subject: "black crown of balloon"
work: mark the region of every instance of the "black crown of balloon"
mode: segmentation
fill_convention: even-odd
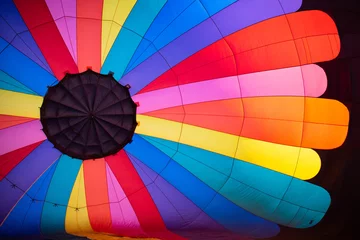
[[[132,99],[129,90],[129,86],[123,86],[115,80],[112,73],[106,75],[97,73],[89,69],[87,71],[77,74],[67,74],[57,85],[49,87],[40,110],[40,118],[43,128],[48,140],[54,144],[54,147],[71,157],[84,160],[101,158],[110,155],[115,154],[131,142],[137,124],[136,117],[136,110],[137,106]]]

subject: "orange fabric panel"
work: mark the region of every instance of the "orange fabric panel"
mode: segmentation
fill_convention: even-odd
[[[243,117],[237,117],[219,116],[197,115],[186,115],[184,121],[184,123],[191,125],[197,126],[218,131],[235,135],[240,135],[241,130],[243,123]]]
[[[98,159],[94,161],[88,160],[83,162],[84,170],[84,180],[86,197],[88,213],[91,225],[94,231],[99,232],[103,232],[112,233],[112,222],[109,203],[107,182],[106,169],[106,164],[104,159]]]
[[[302,131],[302,127],[304,123],[300,122],[281,120],[263,119],[245,118],[244,124],[241,136],[244,137],[260,140],[275,143],[294,146],[301,146]]]
[[[282,120],[303,121],[304,110],[304,101],[305,101],[303,97],[255,97],[253,98],[243,98],[244,109],[245,113],[245,118],[254,118],[277,119]]]
[[[100,72],[101,64],[101,46],[102,24],[101,17],[102,19],[102,8],[103,0],[77,0],[77,4],[76,8],[77,12],[77,40],[78,62],[78,67],[80,72],[86,71],[87,67],[91,67],[95,71]]]
[[[316,123],[323,123],[330,124],[347,126],[349,121],[349,112],[345,105],[344,105],[338,101],[334,100],[327,99],[313,98],[306,98],[305,104],[306,108],[305,117],[305,122]]]
[[[31,121],[35,120],[31,118],[30,118],[14,116],[6,115],[0,115],[0,129],[2,129],[16,125],[24,123]]]
[[[314,123],[304,123],[304,130],[302,146],[311,148],[320,149],[331,149],[336,148],[342,145],[345,140],[347,135],[348,127],[346,126],[333,125],[329,125]]]

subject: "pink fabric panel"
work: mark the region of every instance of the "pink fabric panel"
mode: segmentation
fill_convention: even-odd
[[[25,123],[21,124],[0,130],[0,155],[2,155],[15,150],[46,139],[46,137],[42,130],[42,126],[40,120],[35,120]]]

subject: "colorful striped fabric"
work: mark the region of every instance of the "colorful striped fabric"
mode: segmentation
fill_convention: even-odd
[[[326,190],[306,181],[316,176],[321,166],[321,160],[315,149],[335,149],[344,143],[348,130],[349,112],[343,104],[335,100],[320,98],[327,88],[327,75],[316,63],[334,60],[340,52],[340,41],[335,23],[326,13],[314,10],[297,12],[301,5],[301,0],[104,0],[0,0],[0,238],[23,239],[86,237],[90,239],[114,239],[118,237],[164,239],[242,239],[267,238],[277,235],[280,230],[279,225],[297,228],[309,228],[320,222],[330,206],[331,198]],[[40,120],[40,108],[49,86],[54,86],[68,73],[81,73],[90,68],[102,74],[112,74],[120,84],[129,86],[132,98],[137,104],[137,126],[131,143],[117,153],[100,159],[81,160],[72,158],[56,149],[43,132]]]

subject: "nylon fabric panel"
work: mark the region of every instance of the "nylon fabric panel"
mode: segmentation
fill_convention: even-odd
[[[197,2],[193,0],[189,0],[177,1],[171,0],[167,1],[157,16],[151,24],[144,37],[139,44],[130,61],[124,73],[125,74],[127,73],[145,59],[154,54],[157,50],[153,42],[165,32],[168,30],[171,23],[178,20],[184,11],[188,9],[190,5]],[[180,24],[185,25],[189,22],[191,22],[191,19],[183,19],[184,22],[179,21]],[[182,26],[178,24],[181,30]],[[177,31],[174,28],[173,31]],[[196,18],[195,14],[193,17]]]
[[[232,1],[221,1],[221,4],[217,1],[194,1],[192,5],[183,11],[174,19],[168,17],[176,13],[176,10],[169,10],[165,8],[171,3],[169,1],[166,5],[150,28],[143,41],[138,48],[133,57],[134,61],[128,68],[127,73],[164,47],[172,41],[185,35],[187,31],[191,31],[199,25],[204,19],[210,24],[213,20],[223,36],[225,36],[235,31],[246,27],[271,17],[284,14],[279,1],[273,0],[269,1],[259,0],[249,2],[245,2],[239,1],[235,3]],[[291,8],[285,9],[285,13],[295,11],[301,6],[301,1],[290,2]],[[195,22],[195,16],[204,16]],[[180,44],[178,48],[183,48],[188,44]],[[264,6],[260,10],[258,6]],[[204,33],[208,29],[202,29]],[[191,47],[194,43],[188,43]],[[161,13],[166,16],[162,18]],[[193,39],[198,38],[195,35]],[[248,15],[251,11],[251,16]],[[182,10],[181,7],[178,11]],[[255,20],[255,22],[250,22]],[[200,35],[199,37],[204,37]]]
[[[46,140],[46,136],[41,129],[41,124],[39,120],[34,120],[29,122],[21,124],[0,130],[0,141],[3,143],[0,147],[0,155],[10,152],[15,150],[32,144],[37,142]]]
[[[64,77],[66,71],[73,73],[77,73],[78,69],[68,49],[61,36],[44,0],[35,0],[30,2],[26,0],[14,0],[15,4],[26,24],[52,70],[58,81]]]
[[[80,72],[84,72],[89,66],[94,71],[99,72],[101,67],[101,44],[102,22],[101,20],[102,16],[103,0],[77,0],[76,10],[77,22],[77,50],[78,54],[77,56],[78,60],[77,65]]]
[[[241,161],[235,161],[231,158],[223,156],[203,150],[185,145],[180,144],[176,153],[169,156],[168,145],[165,140],[159,139],[152,139],[152,144],[213,189],[241,207],[258,216],[283,225],[288,225],[298,212],[300,207],[319,214],[321,217],[317,219],[320,220],[330,205],[330,198],[328,193],[323,189],[309,183],[297,180],[296,185],[292,177],[251,164]],[[227,172],[223,172],[221,167],[214,162],[220,161],[223,162],[227,161],[232,169]],[[292,198],[286,196],[291,187]],[[317,224],[313,222],[309,225]],[[309,197],[313,200],[308,201]],[[300,197],[304,195],[308,197]],[[294,196],[298,194],[299,197]]]
[[[118,79],[122,76],[129,61],[132,55],[136,49],[145,33],[156,16],[167,1],[161,0],[156,0],[152,1],[150,6],[149,1],[143,0],[138,0],[134,6],[128,17],[125,22],[105,60],[101,70],[101,73],[107,74],[110,71],[114,72],[114,78]],[[119,53],[123,53],[120,56]]]
[[[51,73],[51,70],[49,66],[31,34],[25,24],[17,8],[12,0],[3,0],[0,2],[1,16],[4,18],[0,20],[1,24],[0,36],[4,37],[3,36],[11,34],[13,38],[12,39],[8,38],[7,41],[18,50],[28,57],[36,63],[46,70]]]
[[[96,232],[100,232],[113,233],[112,224],[111,214],[110,210],[106,174],[106,164],[104,159],[98,159],[94,161],[83,161],[84,173],[84,180],[86,197],[87,209],[92,229]]]
[[[334,59],[338,54],[340,49],[338,41],[329,41],[328,36],[334,36],[338,38],[335,24],[325,13],[318,11],[307,11],[276,17],[256,24],[225,37],[199,51],[170,69],[178,76],[178,84],[184,84],[202,81],[210,79],[249,73],[296,66]],[[297,31],[294,37],[290,31],[298,25],[305,18],[303,29],[310,29],[306,32]],[[310,60],[301,50],[303,47],[303,40],[309,45],[312,58]],[[314,22],[324,28],[316,28],[312,27]],[[255,37],[263,41],[250,41],[247,39],[252,39]],[[156,84],[157,79],[147,87],[148,91],[151,84]],[[162,87],[158,83],[157,88]],[[288,21],[287,16],[291,16]]]
[[[15,237],[32,238],[30,237],[39,238],[42,234],[40,230],[41,228],[41,216],[44,203],[46,196],[47,190],[56,167],[57,163],[56,161],[42,174],[30,188],[22,197],[13,209],[9,215],[0,227],[0,234],[11,238]]]
[[[118,1],[114,0],[104,0],[103,4],[102,25],[102,39],[101,44],[102,48],[101,53],[101,64],[103,64],[115,40],[126,20],[133,8],[137,1],[137,0]]]
[[[185,114],[179,117],[179,114],[166,114],[167,112],[171,113],[171,109],[154,113],[146,114],[146,115],[179,122],[208,129],[259,140],[292,146],[325,149],[335,148],[343,143],[347,135],[348,117],[348,113],[346,107],[341,103],[332,100],[313,98],[289,97],[254,97],[250,98],[235,99],[215,101],[186,105],[183,106]],[[314,130],[318,134],[312,135],[308,130],[304,135],[303,130],[303,123],[308,128]],[[325,109],[322,114],[315,109]],[[330,139],[325,137],[329,135]],[[244,108],[245,113],[242,112]],[[306,117],[304,120],[304,113]]]
[[[40,118],[40,113],[39,109],[42,103],[43,99],[42,97],[22,93],[18,93],[10,91],[0,89],[0,99],[1,103],[0,110],[0,114],[15,116],[23,117],[36,118],[36,119]]]
[[[41,222],[41,232],[45,235],[62,235],[65,231],[65,217],[68,206],[68,203],[72,188],[79,170],[81,163],[78,159],[73,159],[66,155],[63,155],[59,158],[56,169],[51,180],[47,193],[45,202],[43,208]]]
[[[42,141],[40,141],[24,147],[22,148],[17,149],[11,152],[9,152],[0,156],[0,181],[28,155],[42,143]]]
[[[123,84],[128,84],[132,86],[130,90],[133,95],[138,92],[147,85],[146,90],[153,89],[151,82],[173,67],[199,51],[228,35],[262,21],[284,14],[279,1],[275,0],[257,0],[252,2],[244,1],[238,1],[214,15],[211,19],[207,19],[200,24],[183,34],[167,45],[157,53],[153,55],[127,74],[121,80]],[[300,6],[299,1],[291,1],[290,5],[293,4],[293,8],[287,8],[285,13],[293,12]],[[258,8],[259,4],[264,7],[260,9]],[[139,82],[138,79],[145,79]],[[162,88],[159,84],[156,86]]]
[[[23,93],[28,94],[38,95],[38,94],[18,81],[13,78],[9,75],[2,71],[0,71],[0,89],[6,90]]]
[[[146,236],[164,239],[183,239],[183,238],[167,230],[158,210],[145,186],[125,152],[124,150],[123,150],[113,156],[106,157],[107,162],[124,191],[137,216],[140,224]]]
[[[112,227],[117,235],[133,237],[144,235],[134,210],[131,205],[118,181],[111,170],[107,163],[106,167],[108,187],[110,207],[111,214],[112,220]]]
[[[323,70],[315,64],[310,65],[266,71],[203,81],[194,83],[179,85],[179,87],[171,87],[152,91],[138,94],[133,96],[134,101],[139,102],[138,113],[145,113],[157,111],[156,113],[171,113],[173,108],[178,106],[204,102],[244,97],[279,96],[303,96],[318,97],[322,95],[326,89],[327,83],[327,79]],[[166,101],[162,101],[163,97],[169,99]],[[205,87],[208,91],[202,91]]]
[[[61,153],[52,147],[52,146],[48,141],[44,141],[42,144],[33,151],[12,170],[6,177],[7,178],[0,181],[0,192],[6,192],[8,193],[0,198],[0,205],[2,206],[0,209],[0,226],[2,223],[6,219],[7,215],[20,199],[24,195],[24,191],[28,190],[32,185],[53,163],[60,157]],[[11,188],[12,184],[15,184],[16,188]],[[17,178],[20,174],[23,178]],[[11,185],[8,181],[12,182]]]
[[[51,85],[52,83],[57,81],[55,77],[35,63],[12,46],[8,44],[0,37],[0,46],[2,45],[7,46],[3,48],[0,54],[0,70],[4,72],[25,86],[38,94],[38,95],[44,96],[47,90],[47,85]],[[32,79],[27,76],[37,76],[37,79]],[[39,83],[41,78],[41,84]]]
[[[67,47],[75,63],[77,63],[77,46],[76,41],[77,43],[76,28],[76,1],[68,0],[45,0],[56,25],[61,35],[63,40]]]
[[[185,144],[203,149],[212,151],[220,154],[238,159],[261,166],[292,176],[302,179],[309,179],[315,176],[319,171],[321,162],[317,153],[310,149],[283,145],[232,135],[190,125],[139,115],[137,118],[140,123],[135,132],[144,135],[151,136]],[[217,141],[210,141],[210,139],[217,139]],[[255,149],[264,149],[260,152]],[[295,171],[296,166],[299,170]]]
[[[72,191],[69,200],[68,205],[73,208],[67,208],[65,221],[65,229],[68,234],[79,236],[89,237],[89,238],[93,237],[94,230],[92,229],[89,218],[86,199],[84,180],[84,171],[83,164],[81,164],[75,181],[73,185]]]
[[[186,238],[207,239],[217,239],[221,238],[226,239],[238,239],[244,240],[245,238],[229,231],[210,217],[199,208],[189,199],[185,196],[182,193],[136,158],[128,154],[130,159],[155,202],[167,228]]]
[[[35,120],[35,119],[30,118],[20,117],[5,115],[0,115],[0,130],[6,128],[17,125],[28,122]]]
[[[223,198],[223,205],[216,205],[221,207],[222,211],[207,212],[207,208],[217,194],[214,190],[209,187],[177,163],[158,149],[137,135],[136,135],[132,144],[130,145],[137,145],[125,150],[134,156],[147,166],[149,167],[176,188],[201,209],[216,221],[217,221],[228,229],[244,236],[251,236],[253,231],[259,228],[263,229],[262,236],[273,236],[278,230],[277,225],[266,221],[240,208]],[[148,157],[151,156],[157,159],[167,159],[168,163],[161,169],[156,169],[152,163],[151,158]],[[136,147],[140,147],[144,150],[141,153],[133,150]],[[224,211],[228,206],[232,212]],[[227,219],[225,216],[231,214],[231,218]],[[190,188],[187,186],[193,186]]]

